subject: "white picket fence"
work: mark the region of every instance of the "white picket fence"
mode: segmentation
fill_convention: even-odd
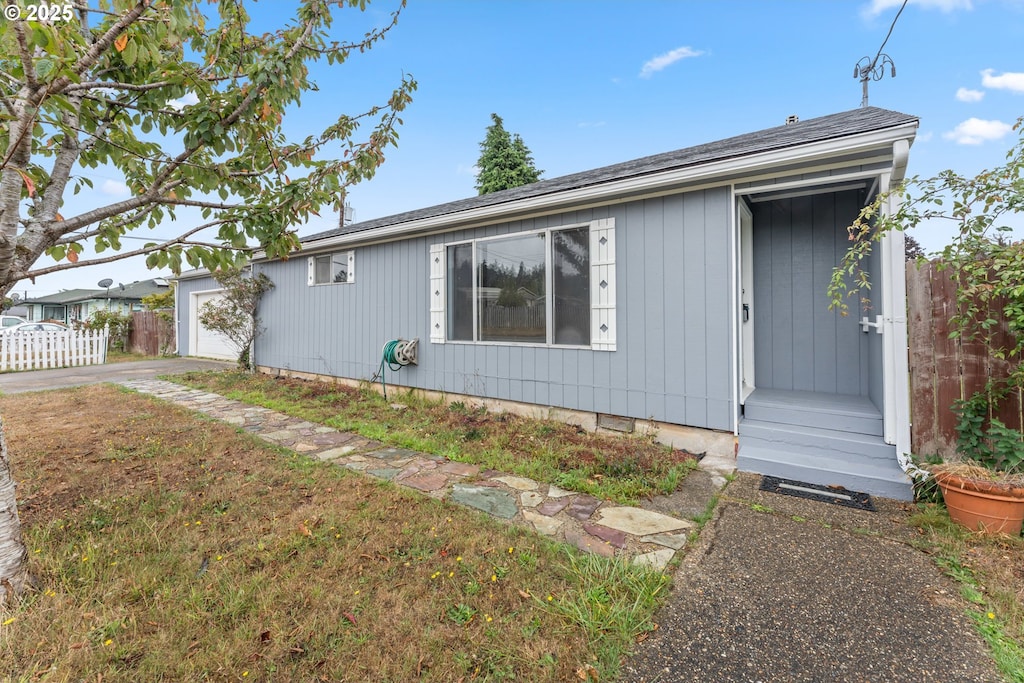
[[[27,331],[4,335],[0,335],[0,372],[12,370],[25,370],[101,364],[105,362],[109,335],[107,330],[77,330],[70,329],[57,331]]]

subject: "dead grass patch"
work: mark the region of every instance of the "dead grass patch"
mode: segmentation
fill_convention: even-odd
[[[396,411],[384,398],[372,390],[306,380],[229,372],[193,372],[173,377],[175,381],[371,438],[396,446],[423,451],[527,477],[626,504],[635,504],[646,496],[671,493],[698,461],[694,455],[653,442],[651,438],[634,435],[620,437],[587,432],[579,427],[551,420],[528,419],[509,413],[492,413],[457,402],[450,405],[407,394],[398,399],[406,408]]]
[[[667,578],[592,558],[579,563],[570,552],[526,531],[345,470],[265,446],[248,435],[167,404],[107,386],[23,395],[1,399],[32,570],[39,588],[14,608],[0,611],[0,676],[20,680],[245,680],[446,681],[496,680],[565,681],[592,665],[604,680],[614,676],[620,658],[638,634],[647,628]],[[594,596],[615,596],[615,603],[633,605],[633,613],[605,620]]]

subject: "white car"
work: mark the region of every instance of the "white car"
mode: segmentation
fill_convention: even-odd
[[[28,322],[28,321],[19,316],[9,315],[0,315],[0,327],[4,328],[8,328]]]
[[[65,325],[53,322],[25,322],[8,327],[4,327],[0,330],[0,334],[5,335],[17,334],[23,332],[52,331],[63,331],[69,329]]]

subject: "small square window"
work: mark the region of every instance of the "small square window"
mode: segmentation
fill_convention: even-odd
[[[308,285],[316,285],[347,283],[354,282],[354,251],[345,251],[327,254],[323,254],[309,257],[309,270]]]

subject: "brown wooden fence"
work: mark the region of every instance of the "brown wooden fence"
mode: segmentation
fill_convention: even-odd
[[[174,327],[171,322],[160,318],[157,311],[139,311],[132,314],[132,326],[129,338],[129,348],[131,352],[154,356],[161,355],[173,352],[175,348],[175,334]]]
[[[956,414],[951,410],[955,400],[969,397],[984,387],[988,378],[1006,378],[1009,365],[1008,361],[992,357],[983,343],[950,338],[950,320],[956,311],[956,289],[951,270],[938,270],[935,263],[918,264],[908,261],[906,271],[908,302],[909,354],[911,381],[912,446],[914,453],[923,456],[934,454],[951,455],[956,449]],[[1021,393],[1019,391],[1003,402],[997,417],[1010,428],[1024,430]],[[999,320],[1001,303],[997,301],[994,305],[993,319]],[[995,342],[1000,345],[1010,345],[1008,336]],[[999,334],[1007,335],[1005,326]]]

